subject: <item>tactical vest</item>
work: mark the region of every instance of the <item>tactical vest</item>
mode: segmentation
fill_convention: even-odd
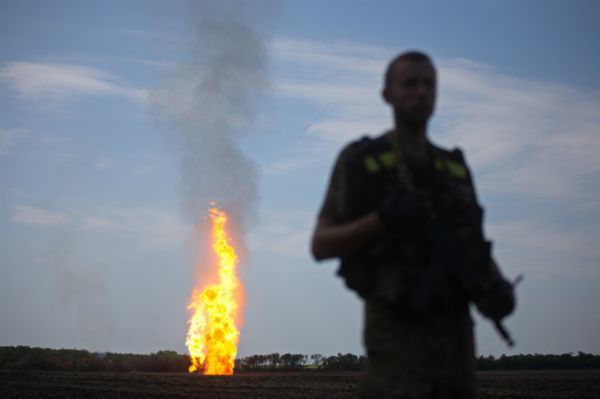
[[[410,288],[429,263],[431,253],[429,245],[419,229],[398,235],[388,235],[371,243],[364,248],[342,259],[338,273],[345,281],[346,285],[364,298],[395,295],[401,298],[409,294]],[[481,226],[482,211],[477,202],[471,177],[460,150],[448,151],[429,144],[431,163],[422,168],[421,173],[414,175],[416,189],[426,192],[431,201],[430,208],[436,218],[440,218],[457,233],[465,236],[482,237]],[[364,138],[355,144],[346,161],[346,169],[349,194],[346,219],[353,220],[371,212],[379,207],[391,187],[399,184],[396,167],[396,156],[384,135],[375,139]],[[408,167],[412,172],[416,169]]]

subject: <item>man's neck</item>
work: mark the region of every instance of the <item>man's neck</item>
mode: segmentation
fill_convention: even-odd
[[[401,147],[407,159],[411,161],[420,162],[426,161],[429,155],[428,150],[428,142],[426,134],[426,127],[415,128],[398,125],[397,124],[392,133],[396,136],[395,138]]]

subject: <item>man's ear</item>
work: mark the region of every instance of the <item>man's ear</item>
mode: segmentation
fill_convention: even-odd
[[[387,88],[383,88],[381,92],[381,95],[384,101],[389,104],[390,102],[390,94]]]

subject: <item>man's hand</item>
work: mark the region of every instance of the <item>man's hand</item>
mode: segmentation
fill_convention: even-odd
[[[425,221],[428,216],[428,212],[426,203],[427,199],[426,196],[418,192],[407,192],[402,186],[394,186],[388,193],[377,212],[380,219],[386,230],[396,232],[412,228]]]
[[[492,320],[498,321],[509,315],[513,312],[516,303],[513,284],[504,279],[498,279],[489,286],[475,302],[478,309],[484,316]]]

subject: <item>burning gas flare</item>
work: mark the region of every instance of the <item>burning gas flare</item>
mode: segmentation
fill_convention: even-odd
[[[234,364],[239,336],[235,321],[239,305],[236,296],[236,289],[241,285],[236,273],[237,256],[227,231],[227,214],[216,208],[210,208],[209,213],[212,224],[212,247],[218,258],[218,284],[209,285],[201,292],[194,290],[188,309],[192,310],[193,314],[188,323],[188,329],[186,343],[191,358],[190,373],[201,370],[208,375],[233,375]]]

